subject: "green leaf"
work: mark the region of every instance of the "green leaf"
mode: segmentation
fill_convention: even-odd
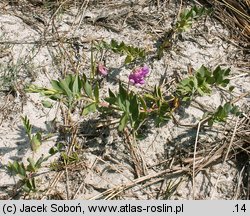
[[[32,178],[31,180],[32,190],[35,191],[36,191],[36,185],[35,178]]]
[[[58,152],[56,148],[55,147],[51,147],[49,150],[49,154],[52,155],[54,155]]]
[[[41,138],[41,134],[42,133],[38,132],[32,137],[31,143],[31,147],[32,151],[36,152],[41,145],[42,137]]]
[[[162,103],[162,104],[159,110],[159,113],[162,118],[167,116],[165,115],[167,114],[170,112],[170,108],[169,103],[166,102]],[[169,116],[168,119],[169,121]]]
[[[59,85],[64,92],[66,96],[67,94],[68,98],[73,98],[73,94],[69,87],[69,75],[66,79],[62,80],[60,80]]]
[[[49,149],[49,153],[50,155],[54,155],[60,151],[61,151],[64,145],[62,144],[64,143],[58,143],[57,145],[52,147]]]
[[[153,97],[159,98],[157,86],[156,84],[154,87]]]
[[[20,165],[17,161],[17,165],[18,173],[19,174],[21,178],[25,178],[26,176],[26,171],[25,167],[23,163],[20,163]]]
[[[13,167],[16,173],[19,173],[19,170],[20,164],[16,161],[13,162]]]
[[[111,105],[115,105],[117,101],[117,99],[116,98],[111,98],[111,97],[103,99]]]
[[[191,79],[194,77],[192,76],[191,76],[188,78],[183,79],[180,83],[181,86],[184,86],[189,84]]]
[[[85,107],[82,112],[82,115],[86,115],[91,112],[95,112],[96,110],[96,102],[94,102],[90,104]]]
[[[229,76],[231,70],[228,68],[229,69],[225,69],[224,72],[224,76]]]
[[[18,174],[18,167],[19,165],[17,161],[12,162],[14,163],[8,162],[8,167],[9,171],[15,174]]]
[[[198,88],[197,90],[200,95],[203,96],[206,94],[204,93],[206,92],[202,91],[202,89]]]
[[[221,84],[223,80],[223,72],[222,72],[220,67],[219,66],[213,71],[213,75],[215,79],[215,81],[217,84]]]
[[[224,108],[222,109],[225,109],[228,114],[232,108],[232,105],[228,102],[224,104]]]
[[[130,111],[130,101],[126,99],[125,102],[125,112],[129,113]]]
[[[132,117],[133,121],[134,121],[138,120],[139,114],[139,107],[136,95],[135,94],[132,98],[132,100],[130,102],[129,111],[132,115]]]
[[[71,74],[69,74],[64,78],[66,79],[64,79],[68,87],[72,90],[72,86],[74,78],[75,77]]]
[[[57,150],[60,151],[63,149],[64,145],[63,143],[58,143],[56,146]]]
[[[42,105],[46,108],[52,108],[53,107],[53,103],[49,101],[45,100],[42,100]]]
[[[194,77],[192,81],[193,85],[194,88],[197,89],[198,89],[198,82],[196,77]]]
[[[80,79],[78,75],[75,75],[74,78],[72,89],[73,95],[79,95],[80,93]]]
[[[183,97],[182,100],[184,102],[190,101],[192,99],[190,97],[186,96],[187,97]]]
[[[125,59],[125,64],[130,64],[133,60],[133,56],[131,55],[127,55]]]
[[[116,41],[113,38],[110,43],[111,44],[107,46],[107,43],[105,42],[103,42],[103,46],[107,49],[111,49],[113,52],[118,53],[122,55],[126,55],[125,64],[128,64],[137,59],[141,59],[145,58],[145,52],[144,50],[140,48],[127,45],[122,41],[120,44]]]
[[[153,95],[149,94],[145,94],[144,96],[147,100],[148,99],[152,101],[155,101],[155,97]]]
[[[215,84],[219,85],[223,85],[221,86],[226,87],[230,80],[225,78],[229,75],[230,71],[230,69],[221,69],[221,67],[219,66],[213,71],[213,75],[215,80]]]
[[[40,93],[41,89],[40,91],[40,87],[39,89],[36,85],[29,85],[25,87],[25,92],[34,93]]]
[[[25,180],[25,184],[23,186],[23,190],[28,193],[30,193],[32,191],[36,191],[36,189],[35,178],[31,178],[33,179],[27,179]]]
[[[31,184],[29,182],[25,182],[25,183],[22,188],[26,193],[30,193],[31,189]]]
[[[211,77],[212,74],[211,73],[209,69],[203,65],[196,71],[196,73],[199,77],[204,78]]]
[[[112,39],[110,45],[114,52],[115,51],[118,49],[118,42],[116,40]]]
[[[239,116],[241,113],[238,106],[233,106],[230,112],[231,114],[235,114],[233,115]]]
[[[109,88],[108,92],[109,90],[109,97],[114,98],[116,98],[116,96]]]
[[[41,168],[43,161],[44,163],[47,159],[48,160],[49,157],[44,157],[44,155],[43,155],[40,157],[39,158],[35,164],[35,166],[36,170]]]
[[[139,98],[142,108],[143,106],[144,111],[147,111],[147,106],[145,101],[143,97],[139,96]]]
[[[209,119],[208,122],[208,126],[212,127],[214,122],[214,120],[213,119]]]
[[[120,109],[124,111],[125,113],[126,111],[126,101],[125,103],[126,99],[123,101],[120,95],[119,95],[117,99],[117,103]]]
[[[226,103],[222,106],[220,105],[212,116],[212,118],[213,122],[217,121],[218,122],[222,122],[226,121],[226,119],[230,113],[236,115],[240,114],[237,112],[238,110],[239,109],[235,106],[234,106],[228,102]]]
[[[84,89],[86,94],[89,98],[93,98],[93,95],[92,88],[89,82],[86,80],[86,82],[84,84]]]
[[[186,9],[182,12],[181,13],[179,18],[176,24],[176,30],[180,32],[185,31],[192,26],[192,21],[196,19],[209,12],[209,10],[206,10],[203,6],[202,8],[198,8],[195,6],[190,9]]]
[[[222,87],[225,87],[229,84],[230,80],[228,79],[224,79],[221,84]]]
[[[36,168],[34,160],[32,158],[28,158],[27,160],[29,163],[29,165],[27,167],[27,171],[32,172],[36,172]]]
[[[61,92],[63,92],[63,90],[60,86],[59,83],[60,82],[56,80],[52,80],[51,83],[52,86],[54,90]]]
[[[27,116],[23,117],[21,117],[23,122],[23,124],[25,128],[26,133],[29,137],[30,138],[32,131],[32,127],[29,120]]]
[[[43,88],[42,90],[41,88],[40,94],[44,96],[51,97],[56,95],[60,96],[58,95],[65,95],[63,91],[58,91],[54,89]]]
[[[94,89],[95,102],[96,101],[98,104],[99,100],[99,88],[98,84],[97,84]]]
[[[121,118],[119,124],[118,130],[121,131],[123,131],[126,126],[128,121],[128,117],[127,113],[124,113]]]
[[[162,99],[162,94],[160,86],[159,85],[156,89],[158,97],[160,98],[158,99]]]
[[[127,98],[128,94],[127,92],[121,83],[119,83],[119,97],[121,98],[121,102],[124,103]]]

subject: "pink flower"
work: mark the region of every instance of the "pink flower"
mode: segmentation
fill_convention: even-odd
[[[99,63],[97,67],[97,69],[98,73],[102,75],[102,76],[106,76],[108,73],[108,71],[106,67],[101,63]]]
[[[140,86],[144,84],[145,84],[145,77],[149,75],[149,68],[146,66],[145,66],[138,68],[134,69],[132,73],[130,74],[128,78],[129,78],[129,82],[136,86]]]

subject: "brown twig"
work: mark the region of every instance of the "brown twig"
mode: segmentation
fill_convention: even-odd
[[[215,190],[217,190],[217,186],[222,173],[223,168],[230,152],[232,146],[236,133],[239,120],[239,118],[237,118],[234,129],[229,145],[227,148],[227,151],[223,161],[221,167],[220,171],[216,180],[216,182],[213,189],[211,193],[211,199],[213,199],[215,194]]]

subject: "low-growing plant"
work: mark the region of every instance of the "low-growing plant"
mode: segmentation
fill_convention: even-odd
[[[238,116],[242,113],[239,111],[239,107],[230,103],[231,102],[228,102],[223,105],[221,105],[217,108],[215,112],[211,113],[206,113],[205,116],[210,116],[209,121],[208,119],[208,124],[209,126],[213,126],[214,123],[226,122],[227,119],[230,114]]]
[[[181,13],[179,18],[176,24],[175,29],[176,32],[184,32],[188,30],[192,25],[193,21],[199,18],[204,15],[211,13],[211,10],[206,9],[205,7],[200,7],[194,6],[190,9],[186,9]]]
[[[113,39],[112,39],[110,43],[103,41],[95,46],[100,50],[110,50],[121,55],[126,55],[125,62],[125,64],[129,64],[136,61],[137,60],[144,60],[146,57],[146,53],[144,49],[125,44],[123,41],[120,43]]]
[[[143,98],[145,102],[147,105],[147,109],[149,113],[149,116],[153,119],[157,126],[159,126],[164,122],[169,121],[171,118],[171,114],[174,110],[175,108],[173,105],[173,103],[175,99],[174,97],[165,97],[162,92],[162,90],[160,86],[156,86],[155,85],[154,90],[150,95],[149,93],[145,94]]]
[[[138,96],[132,91],[128,91],[124,88],[122,84],[120,82],[119,86],[119,90],[117,94],[113,93],[109,88],[109,97],[104,99],[106,100],[113,109],[115,109],[121,112],[121,116],[118,129],[121,131],[122,130],[126,127],[127,123],[129,122],[132,128],[136,129],[137,128],[140,121],[142,120],[140,114],[139,109],[140,111],[140,105]]]
[[[24,127],[30,143],[31,149],[32,151],[36,152],[41,145],[42,141],[42,136],[41,132],[38,132],[33,135],[32,132],[32,125],[31,125],[29,120],[27,116],[23,117],[21,117],[23,122]]]
[[[82,114],[85,115],[96,110],[97,106],[99,102],[99,86],[95,84],[94,89],[90,83],[84,75],[82,79],[79,75],[68,74],[64,79],[52,80],[51,83],[52,88],[47,88],[39,87],[34,85],[30,85],[26,90],[28,92],[39,93],[55,101],[61,102],[67,106],[70,113],[74,109],[78,102],[83,101],[85,102],[85,106],[83,108]]]
[[[180,15],[176,23],[173,28],[172,28],[167,31],[166,32],[163,37],[159,39],[158,44],[159,42],[157,49],[157,58],[159,59],[163,58],[164,50],[171,48],[177,36],[184,32],[185,32],[191,27],[193,22],[202,16],[210,13],[212,11],[203,7],[197,8],[199,7],[194,6],[190,9],[185,9]]]
[[[21,179],[21,184],[24,191],[30,193],[28,192],[33,192],[37,191],[36,181],[35,177],[36,174],[42,166],[43,163],[47,161],[50,157],[54,155],[59,151],[60,151],[60,145],[55,146],[57,147],[52,147],[49,151],[49,155],[45,157],[43,154],[38,160],[34,161],[34,159],[30,158],[27,159],[28,163],[28,165],[26,165],[22,162],[15,161],[13,162],[9,162],[7,166],[8,171],[13,175],[16,175],[20,177]]]
[[[172,97],[165,98],[162,93],[160,86],[155,86],[154,91],[150,93],[142,94],[137,94],[131,90],[126,90],[120,82],[119,86],[119,90],[117,94],[113,93],[109,88],[109,97],[105,99],[109,104],[108,110],[113,109],[122,113],[121,115],[118,129],[121,131],[129,124],[132,129],[136,132],[144,123],[147,119],[152,118],[158,127],[162,123],[167,121],[171,119],[171,115],[175,108],[176,107],[172,105],[175,99],[176,98]]]
[[[55,161],[50,163],[50,169],[56,171],[58,171],[69,165],[74,164],[80,161],[80,157],[78,152],[77,151],[71,152],[73,153],[68,153],[68,150],[67,152],[65,144],[61,143],[59,143],[58,145],[58,149],[61,151],[56,151],[60,153],[60,154],[59,158]],[[57,148],[53,150],[57,150]]]
[[[230,72],[230,69],[223,69],[219,66],[213,71],[210,70],[204,66],[201,66],[199,69],[194,72],[194,75],[189,76],[189,77],[182,80],[177,86],[177,90],[176,94],[180,97],[182,101],[188,101],[192,100],[193,97],[198,95],[203,96],[211,93],[213,85],[214,86],[220,86],[225,87],[229,84],[229,79],[227,78]],[[229,90],[233,90],[231,86]]]
[[[8,62],[9,63],[0,63],[0,75],[1,73],[0,80],[0,91],[9,92],[15,93],[16,89],[17,82],[20,81],[20,78],[25,75],[33,78],[34,76],[33,72],[34,70],[34,64],[33,66],[30,62],[29,64],[26,63],[27,59],[32,58],[29,56],[26,57],[28,58],[19,58],[15,63],[13,60]]]
[[[119,123],[117,129],[121,131],[129,130],[133,136],[134,140],[133,144],[136,144],[136,139],[144,137],[140,135],[142,127],[150,120],[153,120],[158,127],[173,118],[175,110],[184,102],[190,102],[197,96],[209,95],[214,87],[220,86],[224,87],[228,87],[230,69],[224,69],[219,66],[212,70],[203,65],[190,76],[184,79],[178,84],[175,92],[163,92],[163,86],[155,85],[154,89],[145,93],[143,90],[135,89],[144,85],[149,74],[149,69],[145,64],[144,66],[135,68],[128,77],[128,82],[126,87],[120,81],[117,92],[113,92],[110,88],[108,91],[108,97],[99,98],[99,83],[94,80],[89,81],[84,74],[81,78],[78,74],[73,74],[67,75],[64,79],[54,80],[51,81],[51,88],[40,87],[32,85],[26,89],[30,92],[34,92],[39,93],[55,101],[63,103],[70,113],[77,106],[82,109],[81,114],[84,116],[97,110],[101,113],[107,115],[111,115],[117,119]],[[15,174],[20,176],[22,180],[24,191],[36,191],[36,184],[34,175],[41,166],[42,162],[46,161],[47,158],[42,157],[36,162],[28,158],[29,164],[26,166],[22,163],[15,162],[8,165],[9,169]],[[211,126],[215,123],[226,121],[229,114],[239,115],[238,108],[230,103],[227,103],[222,106],[220,106],[213,112],[206,113],[203,119],[208,119],[208,125]],[[60,152],[60,158],[57,163],[51,163],[51,169],[58,170],[64,169],[68,165],[79,161],[79,156],[76,151],[69,153],[64,150]],[[36,143],[40,140],[39,134],[32,135],[31,126],[27,117],[23,119],[28,136],[30,140]],[[96,68],[106,74],[107,69],[104,65]],[[49,153],[52,155],[59,151],[53,148]],[[173,188],[169,188],[169,197]],[[233,87],[229,87],[230,92]]]
[[[211,93],[213,87],[218,86],[227,87],[229,81],[228,76],[230,72],[230,69],[223,69],[219,66],[214,70],[212,71],[204,66],[201,66],[194,74],[182,80],[177,86],[176,92],[167,96],[163,94],[160,86],[155,86],[154,91],[139,95],[129,88],[125,88],[120,82],[118,93],[114,93],[109,88],[109,97],[103,99],[108,102],[108,106],[103,104],[99,97],[99,87],[96,83],[94,88],[84,75],[82,79],[79,75],[67,75],[65,79],[53,80],[51,82],[52,88],[43,88],[35,86],[30,86],[28,89],[29,92],[38,92],[50,98],[50,99],[63,102],[67,106],[70,111],[82,100],[85,104],[82,108],[82,115],[86,115],[91,112],[98,110],[102,112],[106,110],[109,113],[117,113],[120,117],[118,129],[122,131],[128,126],[135,131],[136,131],[145,123],[147,119],[152,118],[157,126],[171,119],[173,113],[180,104],[182,102],[191,101],[194,97],[206,95]],[[149,68],[145,65],[142,67],[136,67],[129,76],[129,83],[138,87],[144,85],[146,76],[149,74]],[[232,90],[231,86],[228,90]]]

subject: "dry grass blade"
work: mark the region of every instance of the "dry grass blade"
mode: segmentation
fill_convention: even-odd
[[[91,198],[90,200],[100,199],[107,196],[109,198],[110,198],[110,194],[115,195],[113,194],[117,195],[123,192],[128,189],[133,187],[141,183],[151,179],[154,178],[164,175],[168,174],[170,175],[174,175],[182,173],[189,172],[190,170],[189,168],[173,167],[173,169],[168,169],[152,174],[151,174],[138,178],[132,182],[129,182],[125,184],[115,186],[114,188],[109,189],[102,193],[97,195],[97,196]],[[114,198],[114,196],[111,197]]]
[[[195,199],[195,168],[196,162],[195,164],[196,160],[196,155],[197,145],[199,134],[201,123],[200,121],[198,124],[196,136],[194,148],[193,161],[193,171],[192,176],[193,180],[192,178],[193,186],[193,199]]]
[[[216,191],[218,183],[222,173],[222,170],[225,164],[226,160],[227,160],[232,147],[233,143],[236,133],[238,125],[239,119],[238,117],[234,128],[234,129],[229,145],[227,148],[227,151],[225,157],[221,166],[221,170],[217,178],[214,188],[212,192],[211,199],[213,199],[215,191]]]
[[[128,146],[129,152],[130,150],[131,157],[133,161],[135,167],[135,171],[137,176],[138,177],[142,176],[147,175],[147,167],[143,158],[143,157],[134,137],[130,137],[129,131],[125,130],[126,142]]]
[[[250,14],[249,7],[250,3],[249,0],[241,1],[230,0],[214,1],[208,1],[200,1],[202,5],[205,2],[205,3],[213,8],[215,12],[215,16],[223,23],[227,25],[230,29],[234,28],[236,31],[236,28],[241,38],[244,38],[245,42],[249,45],[250,37]],[[236,39],[238,38],[233,38]]]
[[[250,134],[249,130],[250,126],[250,112],[249,107],[247,107],[243,117],[240,121],[238,125],[236,136],[236,140],[234,143],[234,148],[238,148],[237,154],[235,155],[239,168],[241,171],[238,175],[242,177],[240,179],[239,177],[240,190],[238,197],[245,199],[250,199]]]

